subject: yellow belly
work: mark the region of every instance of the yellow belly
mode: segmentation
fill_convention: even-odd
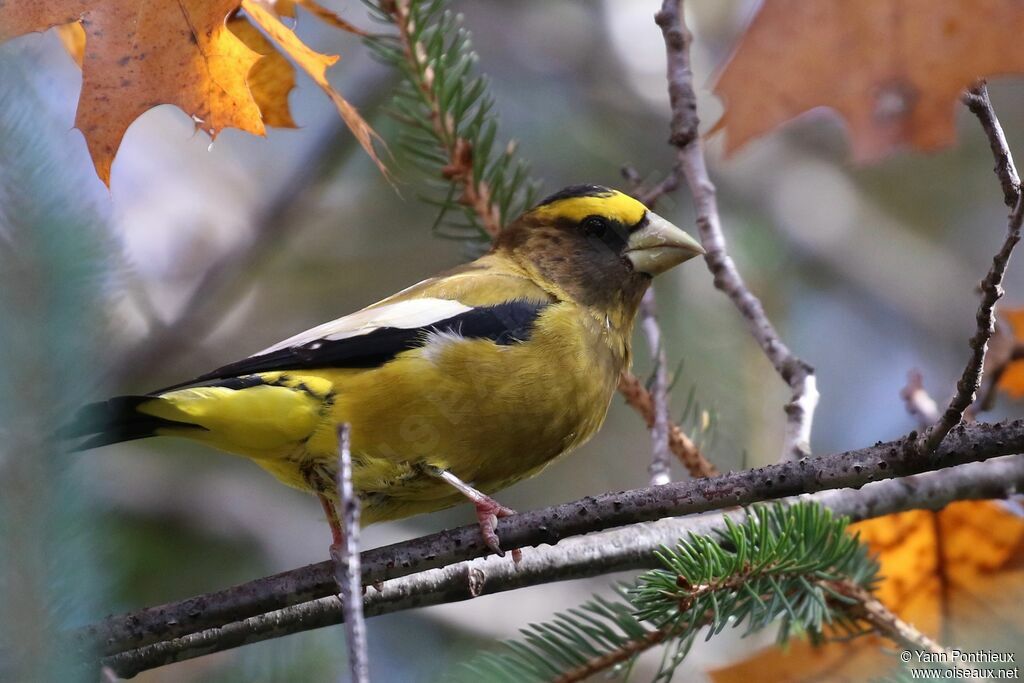
[[[354,485],[362,497],[365,524],[445,508],[464,500],[451,487],[423,471],[424,464],[446,469],[483,492],[494,492],[539,472],[546,465],[590,438],[602,423],[628,351],[619,337],[600,338],[608,332],[596,324],[568,335],[559,325],[581,326],[581,321],[565,310],[562,319],[531,338],[530,343],[499,345],[484,339],[442,339],[400,355],[382,366],[369,369],[325,369],[264,375],[293,388],[291,397],[266,390],[258,429],[279,438],[271,443],[246,438],[245,420],[232,420],[231,430],[208,421],[210,432],[181,434],[253,459],[285,484],[309,490],[308,473],[314,468],[332,477],[337,460],[336,426],[347,422],[351,428]],[[306,425],[315,412],[314,428],[291,430],[266,425],[274,410]],[[297,431],[302,438],[288,438]]]

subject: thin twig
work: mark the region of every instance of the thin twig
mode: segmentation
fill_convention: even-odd
[[[677,424],[668,422],[668,443],[670,451],[676,456],[692,477],[713,477],[719,474],[718,468],[704,457],[699,448]],[[618,389],[628,404],[638,412],[644,419],[648,429],[653,429],[655,422],[655,411],[653,397],[640,380],[630,372],[623,372],[620,377]]]
[[[636,637],[622,645],[602,654],[593,656],[583,664],[573,668],[551,679],[552,683],[574,683],[587,680],[597,674],[610,669],[639,655],[655,647],[669,639],[680,627],[674,624],[648,631],[644,635]]]
[[[640,309],[640,320],[654,364],[654,380],[651,392],[654,414],[654,421],[650,428],[652,444],[652,458],[649,467],[650,482],[651,486],[667,484],[671,481],[671,455],[669,441],[668,377],[666,355],[656,314],[656,302],[654,288],[649,288],[642,299]]]
[[[705,458],[698,447],[681,428],[670,420],[666,356],[661,339],[662,335],[657,319],[657,309],[654,290],[649,288],[641,303],[640,318],[654,364],[654,382],[653,391],[649,391],[634,375],[627,371],[622,374],[618,389],[629,405],[639,412],[644,418],[652,437],[652,460],[649,472],[653,486],[671,481],[668,453],[674,453],[692,477],[717,476],[717,468]],[[658,199],[664,194],[663,190],[642,191],[639,173],[632,167],[627,165],[621,169],[623,177],[631,184],[633,196],[653,210]],[[657,186],[664,189],[664,183]]]
[[[542,584],[657,566],[656,551],[692,534],[711,535],[725,528],[725,517],[740,523],[745,512],[737,509],[722,513],[683,518],[673,517],[568,539],[557,545],[533,549],[518,567],[496,557],[455,564],[388,581],[365,595],[366,615],[373,616],[414,608],[473,599],[481,596]],[[783,499],[783,505],[809,500],[829,508],[837,516],[848,516],[853,522],[911,509],[940,509],[954,500],[1005,498],[1024,488],[1024,456],[1017,455],[909,477],[867,484],[859,489],[842,489]],[[208,630],[123,653],[107,660],[122,675],[130,676],[142,670],[273,637],[336,624],[343,618],[342,606],[335,595],[316,600]]]
[[[1020,181],[998,119],[989,100],[987,90],[983,84],[972,89],[965,97],[966,104],[979,119],[987,135],[997,163],[995,170],[1004,192],[1004,200],[1013,207],[1008,223],[1006,236],[999,250],[993,258],[992,264],[980,286],[981,298],[976,316],[976,329],[969,342],[971,353],[957,385],[957,391],[939,420],[922,435],[918,447],[922,456],[932,452],[942,441],[951,429],[962,421],[966,410],[973,404],[981,383],[988,344],[995,330],[996,321],[995,306],[1004,293],[1002,283],[1012,251],[1021,238],[1021,226],[1024,219],[1024,206],[1020,191]]]
[[[1004,202],[1011,210],[1016,204],[1021,192],[1021,181],[1015,166],[1001,125],[991,104],[985,82],[982,82],[965,93],[962,99],[964,103],[979,120],[989,142],[995,161],[994,171],[999,179],[1004,197]]]
[[[360,505],[352,485],[352,467],[350,443],[350,426],[344,423],[338,430],[338,461],[337,483],[341,516],[345,535],[344,540],[340,547],[332,546],[331,553],[335,568],[335,578],[340,589],[348,655],[352,683],[369,683],[369,673],[367,639],[363,608],[359,544],[360,516]]]
[[[965,413],[965,419],[975,420],[979,413],[991,410],[994,406],[996,395],[1001,379],[1012,363],[1024,360],[1024,345],[1014,342],[1012,347],[998,363],[986,370],[976,401]],[[986,362],[992,360],[992,350],[991,346],[986,358]]]
[[[776,464],[757,469],[704,478],[673,482],[667,485],[588,497],[574,502],[504,518],[498,521],[497,532],[508,547],[531,547],[613,527],[672,516],[698,513],[835,488],[858,487],[873,481],[919,473],[999,456],[1024,452],[1024,419],[992,424],[959,425],[929,458],[919,457],[913,446],[918,437],[915,431],[897,440],[843,453]],[[107,655],[259,615],[336,593],[333,565],[329,560],[186,600],[111,617],[85,627],[71,635],[83,650]],[[474,524],[363,552],[362,557],[362,584],[366,585],[491,554]]]
[[[715,187],[710,179],[698,130],[699,125],[690,59],[692,35],[686,27],[682,9],[682,0],[665,0],[654,19],[662,31],[666,47],[668,87],[672,113],[669,142],[677,148],[676,169],[686,181],[694,201],[700,238],[706,251],[705,260],[713,275],[715,287],[726,294],[741,313],[751,333],[775,369],[792,390],[792,397],[785,407],[787,418],[782,456],[783,460],[796,459],[810,455],[810,439],[814,413],[819,397],[813,368],[791,353],[768,318],[760,301],[748,288],[727,251],[717,204]]]
[[[849,606],[851,613],[869,623],[874,631],[887,638],[907,650],[927,652],[936,656],[935,661],[943,662],[951,668],[960,670],[967,676],[957,676],[961,679],[977,679],[970,672],[971,670],[958,662],[951,652],[911,624],[903,620],[869,591],[849,581],[826,582],[831,589],[847,598],[855,600],[857,604]]]
[[[939,418],[938,406],[924,387],[922,374],[918,369],[913,369],[908,372],[907,384],[900,390],[900,395],[904,402],[908,414],[915,419],[921,429],[926,429],[935,423]]]

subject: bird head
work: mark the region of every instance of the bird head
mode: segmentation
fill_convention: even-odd
[[[685,232],[648,209],[639,201],[616,190],[594,185],[580,185],[566,188],[548,197],[503,230],[496,243],[496,250],[503,251],[581,303],[598,305],[639,299],[652,277],[704,252],[700,244]]]

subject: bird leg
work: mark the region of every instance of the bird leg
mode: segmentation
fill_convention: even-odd
[[[516,514],[515,510],[503,506],[499,502],[464,482],[449,471],[436,467],[430,466],[426,468],[429,474],[438,478],[452,486],[473,503],[480,528],[485,544],[495,553],[500,556],[504,556],[504,552],[501,548],[496,531],[497,519],[504,518]],[[522,558],[522,549],[512,549],[512,560],[518,565]]]
[[[332,501],[324,494],[318,492],[317,495],[322,507],[327,521],[331,529],[333,542],[331,547],[332,553],[336,548],[339,549],[344,542],[344,533],[341,521],[336,507]]]

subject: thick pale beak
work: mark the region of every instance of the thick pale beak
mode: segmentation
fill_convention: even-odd
[[[691,258],[705,253],[703,247],[690,235],[653,212],[647,211],[647,224],[639,230],[631,234],[628,240],[625,255],[632,263],[635,270],[652,276],[657,275]]]

